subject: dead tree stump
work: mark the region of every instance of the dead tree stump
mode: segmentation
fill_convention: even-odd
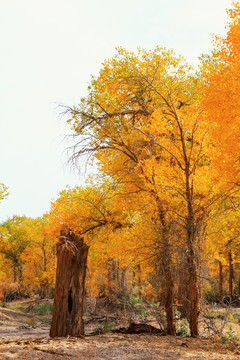
[[[56,281],[54,293],[53,316],[50,331],[50,337],[64,337],[68,335],[75,336],[79,336],[84,335],[83,312],[83,303],[85,284],[86,269],[87,265],[88,246],[84,243],[83,239],[78,236],[64,224],[57,245],[57,260]]]

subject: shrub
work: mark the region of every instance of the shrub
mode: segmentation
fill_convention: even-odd
[[[177,336],[181,336],[186,337],[190,336],[190,332],[189,325],[186,319],[184,319],[181,323],[179,328],[177,329],[176,334]]]
[[[52,314],[53,310],[53,306],[51,304],[47,303],[42,303],[44,304],[37,305],[34,307],[30,307],[26,309],[27,312],[31,312],[37,314],[44,315],[48,315]]]
[[[105,321],[95,329],[95,334],[101,334],[109,332],[114,328],[115,324],[116,323]]]

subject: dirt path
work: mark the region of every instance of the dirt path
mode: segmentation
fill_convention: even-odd
[[[211,340],[202,338],[198,339],[178,337],[140,334],[138,335],[130,335],[109,333],[81,338],[64,338],[50,339],[48,335],[49,331],[49,326],[38,326],[34,328],[30,326],[31,316],[20,312],[2,308],[0,308],[0,360],[11,359],[26,360],[56,360],[60,359],[95,360],[111,360],[115,359],[120,360],[182,360],[186,359],[205,360],[225,360],[240,359],[240,357],[228,351],[218,344],[214,344]]]
[[[98,335],[81,339],[72,338],[66,339],[50,339],[46,337],[37,338],[36,336],[25,338],[20,337],[14,340],[6,340],[1,342],[0,349],[0,359],[17,359],[46,360],[69,359],[88,360],[86,359],[109,360],[117,359],[126,360],[154,360],[158,359],[181,360],[187,359],[206,360],[210,359],[219,360],[226,360],[239,359],[239,357],[231,353],[228,353],[217,346],[204,339],[181,339],[168,336],[162,337],[154,335],[119,335],[108,333],[110,334]]]

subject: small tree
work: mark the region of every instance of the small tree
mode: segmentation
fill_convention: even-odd
[[[23,266],[24,262],[22,258],[22,255],[30,241],[29,228],[29,219],[26,217],[14,216],[1,224],[0,229],[0,251],[4,256],[4,258],[10,262],[12,272],[13,282],[21,283],[23,275]]]

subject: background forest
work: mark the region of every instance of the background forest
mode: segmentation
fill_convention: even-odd
[[[140,49],[134,53],[122,48],[117,48],[115,57],[104,62],[98,76],[92,79],[87,96],[81,99],[78,106],[62,106],[62,115],[71,128],[70,162],[77,169],[80,157],[84,156],[89,166],[97,167],[97,174],[90,176],[86,186],[64,189],[51,205],[51,210],[41,218],[31,218],[17,215],[0,224],[0,295],[3,302],[26,296],[38,295],[43,298],[53,297],[56,265],[56,245],[63,223],[82,237],[89,247],[86,294],[93,297],[103,297],[113,301],[137,299],[159,304],[165,309],[167,334],[176,335],[175,314],[177,310],[188,320],[192,337],[199,335],[198,321],[202,302],[240,305],[240,252],[239,248],[240,188],[239,138],[240,132],[240,81],[240,6],[236,3],[228,12],[229,19],[226,37],[214,36],[214,49],[211,54],[201,56],[199,69],[195,71],[181,56],[177,56],[173,51],[158,47],[151,51]],[[1,183],[0,194],[1,201],[7,194],[7,187]]]

